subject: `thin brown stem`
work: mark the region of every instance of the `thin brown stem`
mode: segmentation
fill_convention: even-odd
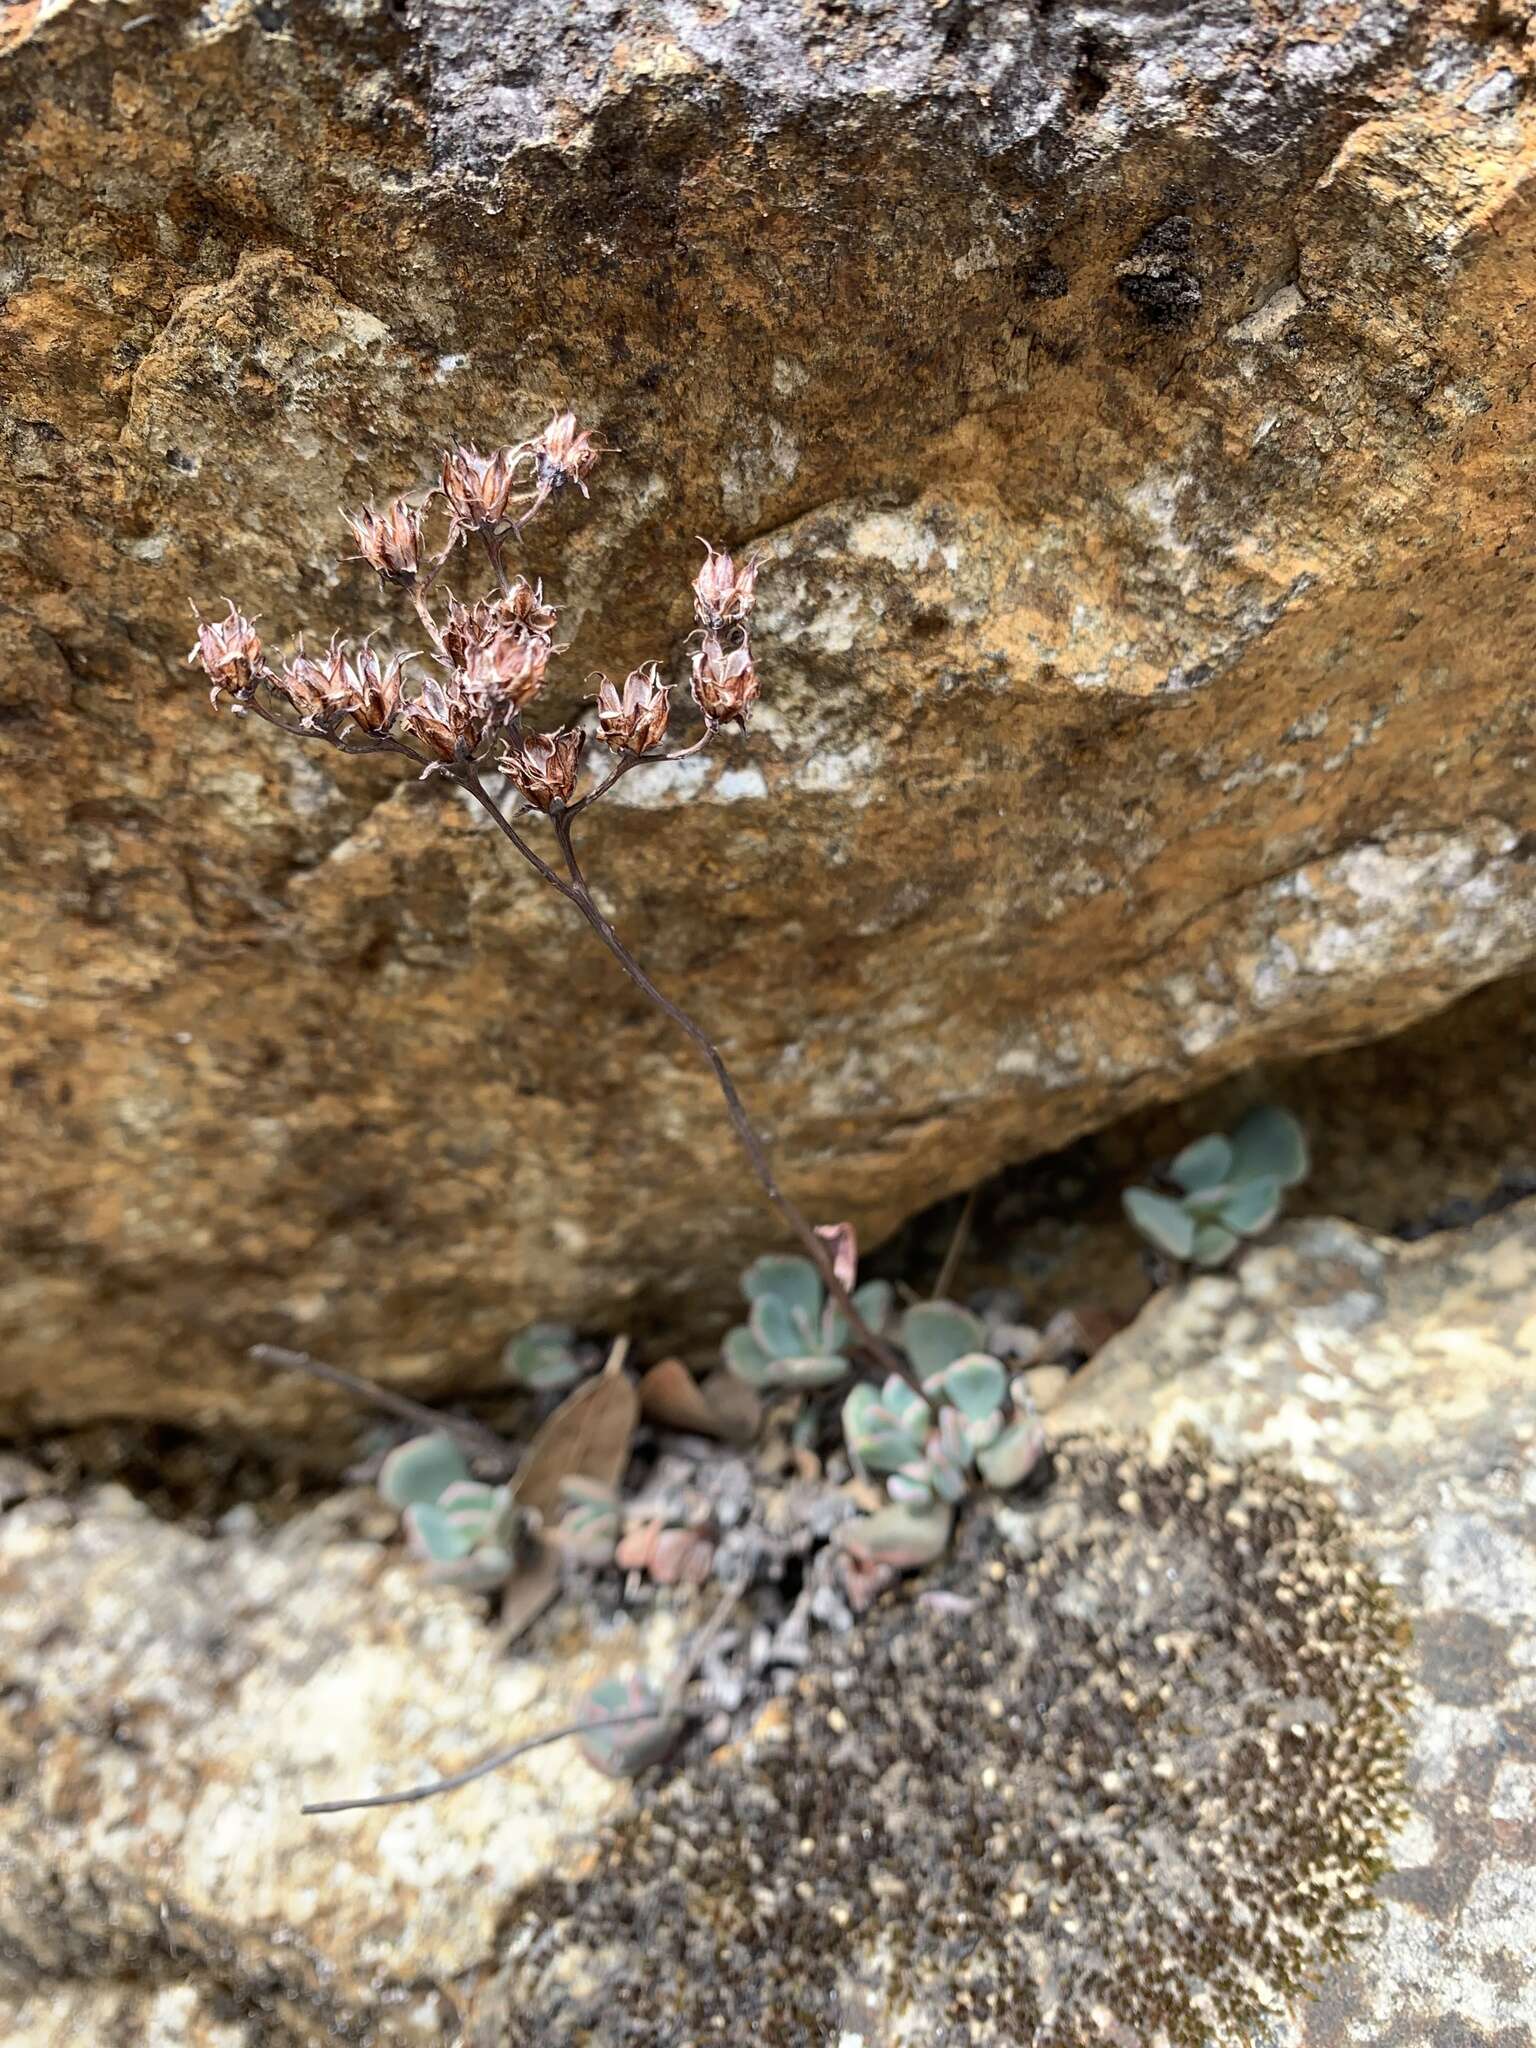
[[[508,1443],[483,1424],[440,1412],[341,1368],[324,1363],[303,1352],[266,1344],[251,1347],[248,1356],[262,1364],[291,1370],[341,1388],[404,1419],[423,1425],[429,1430],[456,1435],[476,1456],[496,1458],[509,1471],[516,1458]]]
[[[505,571],[500,541],[489,528],[481,527],[479,531],[485,552],[503,597],[509,599],[511,595],[511,585]]]
[[[966,1247],[978,1202],[980,1190],[978,1185],[971,1188],[965,1199],[930,1298],[935,1300],[946,1299],[953,1283]]]
[[[594,902],[571,840],[571,814],[565,811],[552,819],[570,880],[564,891],[631,980],[668,1019],[693,1042],[712,1070],[735,1133],[765,1194],[800,1240],[833,1299],[848,1320],[861,1345],[888,1370],[917,1386],[903,1357],[869,1326],[837,1272],[831,1254],[810,1221],[779,1185],[765,1147],[746,1110],[721,1052],[697,1021],[657,987]]]
[[[455,778],[483,809],[524,860],[541,878],[572,902],[577,902],[576,892],[524,839],[485,788],[475,764],[469,763],[459,769]]]
[[[605,779],[585,795],[567,807],[566,817],[574,819],[602,798],[627,774],[639,767],[683,760],[701,751],[715,736],[715,728],[708,726],[699,739],[687,747],[660,753],[635,754],[626,750]]]
[[[405,1790],[355,1798],[305,1804],[301,1809],[303,1815],[312,1816],[416,1803],[459,1788],[500,1769],[524,1755],[557,1741],[643,1721],[654,1721],[659,1717],[657,1709],[644,1709],[594,1720],[574,1721],[543,1732],[495,1752],[459,1772]]]
[[[411,584],[410,593],[414,609],[419,620],[428,634],[435,651],[447,663],[449,659],[442,635],[427,603],[425,587],[418,581]]]

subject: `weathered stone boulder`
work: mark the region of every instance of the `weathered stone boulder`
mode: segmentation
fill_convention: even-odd
[[[1250,1253],[1235,1272],[1162,1295],[1078,1377],[1049,1419],[1059,1437],[1111,1428],[1144,1433],[1155,1453],[1194,1427],[1224,1456],[1266,1454],[1328,1489],[1360,1532],[1363,1553],[1397,1594],[1411,1620],[1410,1813],[1391,1848],[1378,1930],[1277,2037],[1279,2048],[1437,2048],[1440,2042],[1523,2045],[1536,2039],[1536,1456],[1536,1206],[1529,1204],[1407,1248],[1325,1220],[1290,1229],[1282,1244]]]
[[[559,1747],[436,1804],[305,1822],[300,1800],[410,1781],[565,1717],[573,1689],[626,1660],[666,1661],[669,1621],[588,1633],[556,1621],[534,1654],[496,1663],[480,1623],[381,1549],[355,1495],[281,1530],[199,1537],[154,1520],[112,1488],[77,1500],[12,1498],[0,1524],[0,1954],[15,2048],[100,2039],[118,2048],[292,2048],[357,2038],[389,2045],[683,2039],[702,1998],[741,2015],[796,1973],[810,2002],[829,1968],[844,1972],[845,2028],[873,2048],[982,2040],[1000,1945],[1061,1909],[1033,1943],[1072,1992],[1058,2027],[1094,2019],[1075,1986],[1135,1971],[1220,2018],[1256,1984],[1254,1926],[1339,1928],[1397,1781],[1348,1780],[1394,1755],[1376,1715],[1331,1731],[1320,1701],[1276,1715],[1265,1693],[1299,1680],[1259,1657],[1285,1597],[1313,1683],[1335,1663],[1364,1707],[1395,1699],[1395,1679],[1372,1678],[1384,1630],[1407,1618],[1407,1815],[1388,1844],[1380,1910],[1271,2038],[1285,2048],[1525,2048],[1535,2034],[1536,1566],[1530,1475],[1536,1435],[1536,1203],[1408,1248],[1329,1221],[1299,1225],[1222,1277],[1161,1297],[1082,1374],[1051,1420],[1074,1449],[1052,1496],[978,1531],[960,1616],[905,1594],[879,1609],[864,1680],[828,1638],[797,1697],[775,1704],[740,1750],[632,1803]],[[1147,1472],[1143,1501],[1120,1499],[1098,1446],[1131,1436],[1193,1492],[1195,1544],[1152,1509],[1167,1480]],[[895,2027],[887,1975],[846,1931],[875,1888],[909,1930],[907,2031]],[[1155,1714],[1120,1697],[1151,1655],[1238,1687]],[[1197,1935],[1210,1897],[1242,1903],[1224,1940],[1188,1952],[1146,1942],[1175,1895]],[[1007,1653],[997,1607],[973,1604],[1003,1584],[1045,1595]],[[931,1795],[904,1772],[868,1773],[901,1730],[930,1748]],[[828,1847],[842,1819],[875,1798],[893,1815],[837,1865]],[[659,1885],[707,1883],[716,1865],[723,1883],[694,1916],[654,1915]],[[1310,1580],[1252,1569],[1255,1506],[1271,1562],[1299,1530]],[[1122,1886],[1118,1911],[1072,1920],[1094,1857]],[[936,1862],[922,1822],[979,1832],[968,1855]],[[754,1912],[763,1917],[750,1983],[731,1981],[728,1959]],[[774,1833],[786,1786],[813,1808],[817,1835]],[[1150,1800],[1192,1798],[1176,1827],[1125,1826]],[[562,1939],[529,1937],[573,1876]],[[816,1753],[818,1775],[783,1767],[787,1736]],[[688,1944],[724,1975],[668,1973]],[[569,2000],[588,1999],[598,2033],[568,2032]],[[826,2040],[824,2005],[809,2004],[800,2043]],[[971,1892],[997,1868],[1013,1878],[979,1905]],[[1075,1658],[1082,1699],[1055,1690]],[[1271,1460],[1270,1478],[1237,1477],[1253,1458]]]
[[[273,1530],[238,1529],[209,1540],[155,1519],[119,1489],[109,1488],[73,1504],[51,1495],[14,1504],[0,1522],[0,2011],[7,2048],[87,2040],[118,2048],[262,2048],[365,2038],[406,2048],[450,2043],[462,1988],[494,1961],[497,1922],[509,1888],[580,1859],[593,1826],[629,1796],[563,1742],[437,1802],[306,1819],[303,1803],[412,1786],[574,1718],[583,1692],[618,1668],[664,1663],[674,1632],[666,1618],[589,1633],[567,1619],[545,1636],[541,1656],[499,1657],[479,1609],[423,1582],[406,1559],[381,1550],[355,1495]]]
[[[764,710],[750,738],[691,779],[593,818],[590,861],[614,916],[723,1039],[802,1199],[875,1237],[930,1199],[1143,1103],[1182,1095],[1252,1060],[1381,1034],[1536,955],[1529,713],[1529,59],[1516,17],[1480,5],[1263,8],[701,6],[182,0],[148,10],[26,0],[0,21],[3,817],[9,1158],[0,1224],[0,1405],[9,1423],[128,1411],[192,1421],[313,1415],[303,1390],[253,1382],[238,1360],[253,1339],[287,1339],[378,1373],[443,1385],[484,1371],[508,1328],[539,1313],[708,1325],[736,1266],[771,1236],[701,1070],[454,800],[215,720],[182,669],[189,599],[238,595],[277,637],[379,617],[357,565],[335,572],[339,504],[418,482],[448,434],[512,435],[568,401],[616,440],[589,523],[552,526],[535,553],[574,630],[552,712],[573,708],[590,668],[679,655],[695,533],[762,544]]]

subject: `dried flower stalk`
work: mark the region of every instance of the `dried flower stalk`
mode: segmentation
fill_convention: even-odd
[[[704,720],[703,734],[689,746],[664,751],[672,694],[654,661],[633,669],[621,686],[596,675],[596,736],[612,758],[605,776],[578,795],[589,735],[580,725],[544,732],[527,729],[525,715],[545,686],[558,616],[539,585],[508,573],[504,549],[559,491],[573,485],[586,497],[588,476],[605,450],[566,413],[532,439],[488,453],[457,443],[441,456],[438,484],[418,506],[402,496],[347,516],[359,553],[386,587],[408,595],[428,649],[381,658],[367,640],[355,647],[336,637],[319,659],[298,648],[287,661],[271,662],[252,621],[231,604],[226,619],[199,623],[189,661],[205,671],[214,701],[270,724],[291,738],[321,742],[347,754],[394,753],[459,786],[482,808],[525,864],[572,905],[638,988],[693,1043],[712,1070],[733,1129],[763,1190],[800,1240],[872,1363],[909,1378],[906,1361],[863,1320],[829,1244],[782,1189],[723,1057],[700,1023],[658,988],[595,903],[573,839],[577,820],[630,773],[653,763],[683,759],[709,746],[727,725],[745,729],[761,689],[748,637],[760,559],[737,560],[710,544],[692,587],[699,639],[691,661],[691,695]],[[466,605],[452,595],[435,611],[430,591],[461,544],[479,541],[496,589]],[[426,550],[425,523],[439,499],[447,516],[445,541],[434,555]],[[485,786],[486,770],[503,773],[522,802],[509,812]],[[541,817],[552,827],[557,860],[546,859],[525,833]]]

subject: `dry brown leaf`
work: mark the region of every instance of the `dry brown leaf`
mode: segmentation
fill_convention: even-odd
[[[659,1362],[642,1375],[639,1388],[641,1409],[647,1419],[666,1428],[712,1436],[717,1433],[714,1413],[692,1374],[682,1360],[674,1357]]]
[[[667,1358],[648,1370],[640,1381],[640,1404],[647,1419],[663,1427],[738,1443],[754,1437],[761,1421],[761,1402],[751,1388],[727,1372],[715,1372],[701,1385],[681,1359]]]
[[[553,1525],[561,1508],[561,1481],[571,1477],[583,1477],[615,1489],[621,1484],[641,1406],[634,1385],[624,1373],[610,1370],[576,1388],[547,1419],[530,1444],[512,1484],[517,1504],[538,1513],[548,1527]]]
[[[541,1543],[531,1543],[523,1560],[503,1589],[497,1638],[501,1648],[509,1647],[549,1605],[559,1591],[562,1580],[558,1555]]]
[[[722,1439],[737,1444],[751,1442],[758,1434],[763,1420],[763,1403],[756,1391],[727,1370],[721,1369],[711,1374],[698,1388],[715,1419],[716,1432]]]

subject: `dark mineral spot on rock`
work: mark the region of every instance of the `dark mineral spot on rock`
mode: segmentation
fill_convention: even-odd
[[[1192,1444],[1159,1463],[1109,1444],[1068,1443],[1043,1510],[1010,1519],[1011,1551],[980,1515],[937,1582],[962,1602],[888,1601],[806,1678],[785,1719],[736,1755],[694,1764],[603,1839],[579,1882],[542,1882],[513,1903],[499,1987],[478,2048],[668,2048],[714,2040],[818,2048],[848,2031],[873,2048],[903,2040],[1066,2048],[1236,2045],[1295,2002],[1364,1916],[1400,1806],[1404,1689],[1399,1611],[1353,1553],[1345,1524],[1317,1490],[1263,1463],[1219,1464]]]
[[[1030,296],[1043,299],[1054,299],[1066,296],[1070,287],[1066,271],[1060,265],[1047,261],[1040,261],[1031,265],[1024,275],[1024,287]]]
[[[1130,257],[1117,266],[1117,288],[1147,324],[1160,327],[1178,325],[1192,316],[1202,303],[1203,289],[1199,274],[1193,264],[1194,240],[1193,223],[1187,215],[1173,214],[1145,232]]]

